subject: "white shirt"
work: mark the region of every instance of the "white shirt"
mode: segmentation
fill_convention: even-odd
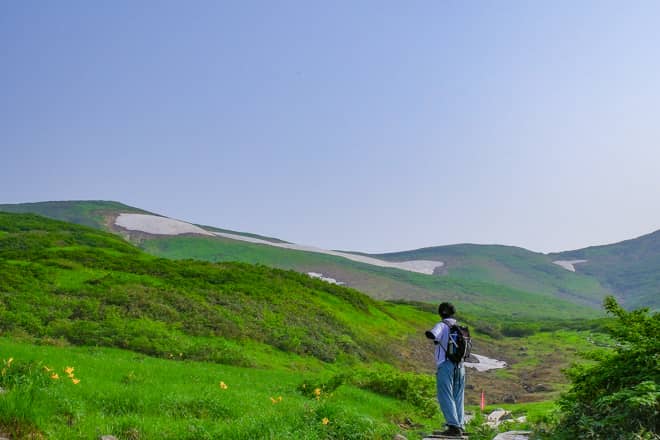
[[[434,341],[438,342],[435,348],[435,358],[436,366],[440,366],[444,362],[446,361],[446,352],[448,343],[449,333],[449,326],[450,326],[456,323],[456,320],[452,318],[449,318],[437,323],[430,331],[435,337]]]

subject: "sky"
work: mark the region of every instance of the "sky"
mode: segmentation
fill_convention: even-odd
[[[507,244],[542,252],[568,250],[629,239],[660,229],[660,15],[658,1],[402,1],[377,0],[297,1],[51,1],[11,0],[0,3],[0,204],[60,200],[114,200],[181,220],[266,235],[318,247],[378,253],[457,243]]]

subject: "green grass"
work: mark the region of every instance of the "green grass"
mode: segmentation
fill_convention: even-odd
[[[110,433],[121,439],[211,439],[220,438],[243,439],[389,439],[396,433],[402,433],[411,440],[417,439],[443,425],[435,404],[431,402],[431,413],[401,397],[405,387],[391,393],[380,388],[389,381],[399,387],[403,384],[400,374],[386,368],[364,367],[354,371],[333,367],[318,369],[314,366],[294,371],[287,368],[256,369],[189,361],[158,359],[116,349],[96,347],[43,346],[0,337],[0,360],[5,366],[9,358],[14,359],[0,379],[7,392],[0,396],[0,430],[24,439],[38,432],[50,439],[87,439]],[[530,423],[540,422],[555,410],[552,401],[535,403],[486,405],[486,414],[497,408],[505,408],[517,416],[526,415]],[[434,392],[432,375],[422,381],[429,396]],[[397,425],[411,421],[420,426],[411,430],[402,429]],[[73,366],[73,376],[81,382],[74,384],[64,370]],[[338,375],[345,378],[332,386],[330,380]],[[467,406],[468,411],[479,413],[478,406]],[[317,386],[321,390],[318,400],[313,392]],[[59,379],[51,379],[52,373],[58,373]],[[399,393],[400,399],[389,395]]]
[[[150,254],[173,259],[194,259],[210,261],[240,261],[305,272],[315,271],[330,275],[380,299],[414,299],[420,301],[435,302],[448,299],[463,303],[464,310],[478,314],[512,315],[527,318],[558,317],[567,318],[600,316],[600,312],[589,306],[577,305],[567,300],[558,299],[548,292],[531,292],[477,280],[464,279],[452,276],[433,276],[364,264],[329,255],[285,249],[221,238],[191,237],[181,236],[142,240],[140,247]]]
[[[0,359],[13,358],[13,363],[5,374],[11,377],[12,371],[32,364],[31,380],[41,384],[36,392],[39,404],[30,411],[23,410],[23,423],[13,426],[8,414],[0,415],[0,424],[6,430],[17,426],[25,432],[32,430],[42,432],[50,439],[94,439],[100,434],[113,434],[122,439],[147,438],[177,439],[230,438],[234,439],[285,438],[323,439],[328,438],[390,438],[397,429],[394,420],[409,418],[420,419],[418,409],[407,403],[344,384],[330,393],[322,392],[319,400],[300,391],[305,382],[312,384],[319,378],[319,373],[302,373],[276,369],[262,370],[187,361],[172,361],[147,357],[120,350],[94,347],[60,347],[36,346],[0,337]],[[0,396],[0,405],[18,401],[32,391],[21,385],[12,387],[6,395]],[[81,381],[75,386],[64,372],[64,367],[74,367],[74,376]],[[61,377],[54,381],[44,367],[51,369]],[[221,381],[228,385],[226,390],[219,386]],[[327,425],[322,424],[325,417],[330,421]],[[18,412],[20,408],[13,408],[11,414]]]
[[[104,216],[110,213],[118,211],[122,212],[149,213],[140,209],[131,207],[118,202],[108,201],[57,201],[55,202],[45,202],[14,204],[6,204],[0,205],[0,211],[16,213],[34,213],[47,217],[79,224],[100,229],[105,228]]]
[[[500,315],[508,315],[511,311],[517,316],[531,318],[597,316],[599,303],[608,292],[595,278],[569,272],[553,264],[550,257],[518,248],[499,246],[454,245],[377,256],[389,260],[416,259],[434,259],[446,262],[445,276],[417,274],[395,269],[376,267],[333,256],[285,249],[222,238],[196,237],[159,237],[151,239],[139,234],[132,238],[150,254],[173,259],[191,258],[213,262],[236,261],[294,270],[300,272],[320,272],[344,282],[378,299],[404,299],[433,302],[449,299],[460,301],[476,313],[493,312]],[[49,202],[15,205],[0,205],[0,210],[10,210],[16,212],[34,212],[103,229],[113,228],[107,222],[120,212],[145,212],[114,202],[85,201],[81,202]],[[246,233],[238,233],[271,241],[282,240]]]
[[[73,343],[92,341],[97,344],[132,349],[152,355],[166,356],[170,350],[184,353],[187,358],[251,364],[253,360],[233,344],[246,340],[260,341],[277,349],[330,361],[343,357],[388,361],[402,336],[413,332],[429,318],[422,311],[408,310],[409,319],[398,319],[380,303],[355,290],[326,283],[295,272],[237,263],[217,263],[160,259],[144,253],[114,235],[71,224],[46,219],[38,216],[0,213],[0,230],[7,232],[0,239],[0,330],[16,333],[24,332],[41,339],[62,338]]]
[[[660,310],[660,273],[660,230],[634,239],[604,246],[595,246],[578,250],[554,254],[552,258],[561,259],[583,259],[588,261],[576,265],[577,271],[598,280],[604,285],[616,292],[624,306],[629,309],[641,307],[649,307],[655,310]]]
[[[422,334],[438,319],[434,305],[378,302],[356,290],[329,284],[301,274],[257,265],[162,259],[145,253],[115,235],[38,216],[0,213],[0,294],[0,360],[16,359],[9,375],[3,374],[1,386],[10,391],[0,399],[0,430],[11,431],[17,438],[38,431],[52,438],[94,438],[103,433],[114,433],[122,438],[390,438],[407,417],[430,429],[441,425],[435,402],[432,376],[401,371],[429,371],[432,348]],[[487,292],[482,307],[460,303],[460,319],[471,326],[481,354],[506,359],[512,367],[504,371],[471,374],[467,398],[473,402],[479,389],[497,390],[497,398],[538,371],[540,380],[562,385],[556,371],[580,355],[574,348],[586,339],[575,331],[592,326],[578,321],[530,321],[503,315],[505,298],[527,307],[555,307],[551,301],[539,302],[532,296],[516,296],[516,290],[500,290],[483,283],[454,283],[451,278],[435,278],[393,270],[392,277],[415,280],[425,286],[434,281],[454,286],[456,298],[478,298],[472,291]],[[60,373],[65,366],[74,366],[80,384],[51,379],[43,374],[44,364]],[[308,391],[318,385],[325,398],[318,402]],[[218,380],[223,380],[235,394],[219,393]],[[527,396],[536,399],[555,398],[553,393]],[[419,438],[419,433],[406,432],[408,439]],[[331,421],[327,426],[319,422],[326,416]],[[284,397],[274,405],[269,398]]]
[[[391,261],[419,259],[427,259],[445,262],[444,271],[452,277],[469,280],[509,286],[518,290],[542,293],[547,295],[568,298],[580,304],[587,304],[600,307],[603,297],[610,292],[601,285],[597,279],[577,273],[570,272],[552,263],[556,258],[517,247],[496,245],[478,245],[464,244],[426,248],[410,251],[375,255],[373,256]]]

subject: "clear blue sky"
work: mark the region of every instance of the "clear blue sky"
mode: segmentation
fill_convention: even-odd
[[[8,1],[0,2],[0,203],[85,199],[115,200],[184,220],[267,235],[328,248],[379,252],[463,242],[510,244],[546,252],[614,242],[660,229],[660,2],[654,1],[329,1]]]

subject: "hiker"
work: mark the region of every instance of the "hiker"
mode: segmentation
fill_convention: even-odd
[[[435,345],[435,360],[437,368],[436,376],[437,382],[437,398],[448,428],[440,434],[448,436],[461,436],[464,431],[464,405],[465,371],[462,353],[454,363],[448,356],[448,350],[452,351],[450,344],[450,328],[455,330],[456,320],[452,317],[457,313],[452,303],[444,302],[439,305],[438,312],[442,319],[430,330],[425,332],[426,337],[433,340]]]

